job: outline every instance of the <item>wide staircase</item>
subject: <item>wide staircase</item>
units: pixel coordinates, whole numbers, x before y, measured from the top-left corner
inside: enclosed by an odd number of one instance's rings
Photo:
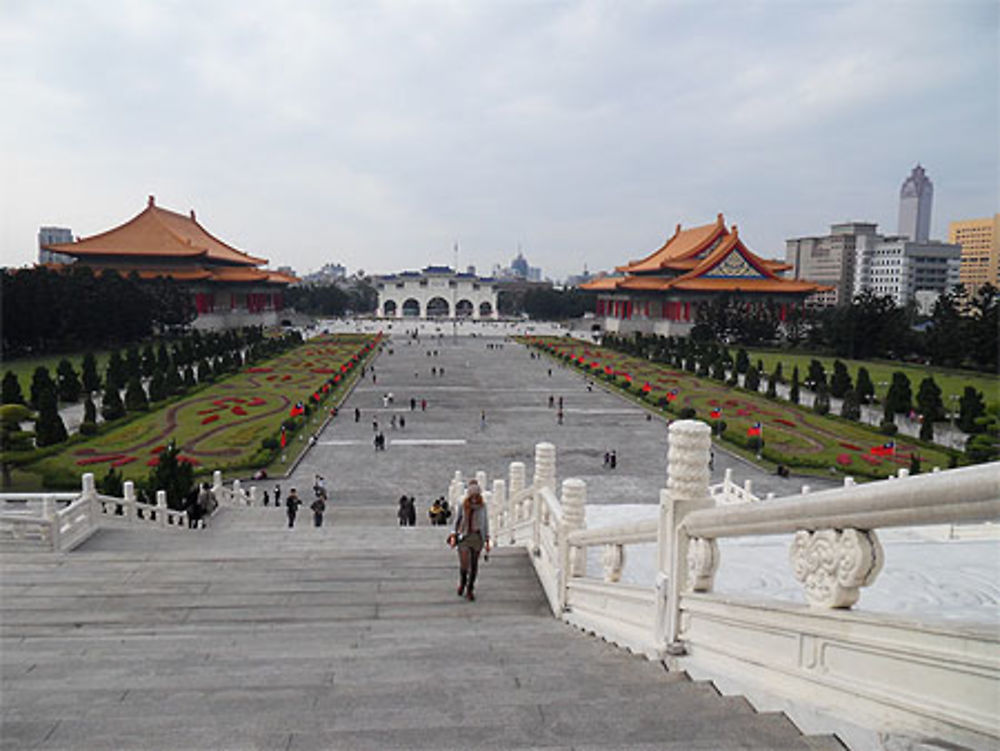
[[[499,549],[482,564],[476,603],[456,597],[456,555],[446,547],[444,527],[397,528],[393,509],[335,508],[319,530],[306,512],[289,531],[283,510],[271,508],[221,508],[207,530],[186,533],[128,528],[104,529],[70,554],[11,552],[0,554],[2,749],[441,749],[492,748],[629,749],[842,749],[834,737],[804,736],[781,714],[757,714],[744,699],[721,696],[711,687],[574,630],[552,618],[524,549]]]

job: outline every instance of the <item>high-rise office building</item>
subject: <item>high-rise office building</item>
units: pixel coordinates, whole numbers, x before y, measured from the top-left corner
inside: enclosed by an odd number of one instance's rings
[[[38,257],[40,264],[55,263],[71,263],[74,259],[70,256],[46,250],[46,246],[64,243],[69,243],[73,241],[73,235],[69,228],[46,226],[39,228],[38,237],[39,252]]]
[[[827,287],[807,298],[807,305],[814,307],[829,307],[848,303],[853,297],[857,240],[858,236],[874,236],[877,231],[877,223],[845,222],[832,225],[828,236],[793,238],[786,240],[786,261],[792,268],[787,274],[790,278],[811,280]]]
[[[904,181],[900,191],[900,200],[898,234],[915,242],[923,243],[929,241],[933,195],[933,184],[927,176],[923,167],[919,163]]]
[[[992,217],[957,221],[949,223],[949,242],[961,245],[961,263],[959,277],[967,292],[973,293],[987,282],[1000,288],[1000,214],[996,214]]]

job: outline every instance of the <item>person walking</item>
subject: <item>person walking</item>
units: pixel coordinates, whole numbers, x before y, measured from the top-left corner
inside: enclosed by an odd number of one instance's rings
[[[274,502],[276,508],[280,507],[281,503],[280,504],[281,494],[281,489],[280,484],[276,484],[274,490]]]
[[[415,499],[412,495],[408,498],[407,509],[407,516],[408,526],[412,527],[416,525],[416,518],[417,514],[416,510]]]
[[[325,493],[322,495],[317,497],[313,502],[310,507],[313,512],[314,518],[314,527],[322,527],[323,521],[323,516],[326,509],[325,497]]]
[[[288,528],[290,529],[294,527],[296,517],[298,509],[302,502],[297,495],[296,489],[293,488],[287,497],[285,502],[288,521]]]
[[[610,459],[609,464],[612,470],[616,469],[617,463],[617,457],[616,450],[612,450],[610,455]]]
[[[361,414],[360,408],[356,407],[354,411],[354,420],[357,424],[360,420]]]
[[[459,556],[460,576],[457,594],[471,601],[475,601],[474,588],[478,572],[479,556],[485,546],[488,555],[490,548],[489,525],[487,509],[477,481],[470,480],[465,498],[459,506],[453,534],[449,538],[450,544],[457,548]]]
[[[408,513],[408,498],[405,494],[400,497],[397,515],[399,526],[407,526],[409,514]]]

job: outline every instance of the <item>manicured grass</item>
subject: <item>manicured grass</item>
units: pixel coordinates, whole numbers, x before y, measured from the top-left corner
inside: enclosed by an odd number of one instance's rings
[[[42,366],[47,368],[53,380],[57,380],[57,369],[60,362],[64,359],[68,359],[79,375],[82,371],[82,363],[87,351],[74,353],[37,357],[20,358],[12,360],[4,360],[0,369],[4,375],[8,371],[13,371],[19,380],[23,394],[26,400],[29,396],[33,375],[38,366]],[[96,362],[97,372],[103,377],[112,350],[93,350]],[[124,348],[121,352],[124,357]]]
[[[146,476],[165,445],[174,440],[184,458],[195,466],[196,472],[257,468],[270,464],[272,457],[261,452],[263,439],[279,439],[281,425],[297,402],[310,401],[313,394],[319,392],[323,401],[311,416],[296,419],[306,425],[294,435],[288,434],[286,450],[277,452],[276,464],[287,466],[301,448],[300,436],[308,436],[333,406],[341,400],[351,377],[375,342],[371,335],[333,335],[316,338],[275,359],[245,368],[239,373],[84,442],[74,444],[57,454],[27,466],[29,472],[49,477],[72,478],[88,470],[100,478],[112,465],[120,469],[127,480]],[[357,355],[359,363],[352,367],[348,363]]]
[[[796,467],[829,473],[831,469],[842,474],[874,478],[895,474],[901,467],[909,467],[911,454],[918,454],[924,469],[949,466],[949,453],[905,436],[895,436],[895,455],[875,456],[870,449],[882,446],[889,438],[862,425],[834,417],[824,417],[781,400],[775,400],[686,372],[574,340],[553,338],[531,338],[523,341],[540,343],[551,354],[585,358],[582,365],[577,359],[570,362],[597,380],[606,378],[605,367],[614,373],[612,384],[650,409],[666,411],[656,404],[670,392],[676,390],[676,397],[669,405],[669,412],[675,417],[685,407],[695,409],[696,417],[710,423],[717,422],[709,416],[713,409],[722,410],[719,419],[727,424],[724,439],[746,455],[754,453],[748,446],[747,429],[759,422],[762,426],[765,445],[762,457],[772,463],[782,462]],[[631,375],[631,384],[626,388],[625,374]],[[643,388],[647,383],[650,391],[644,395]]]
[[[1000,377],[988,374],[885,361],[862,361],[841,359],[851,375],[852,382],[856,382],[858,369],[862,366],[867,368],[879,398],[884,397],[894,372],[904,372],[909,379],[915,396],[922,380],[930,375],[942,390],[942,397],[947,411],[957,410],[957,399],[952,401],[951,396],[960,397],[966,386],[971,386],[982,393],[986,405],[1000,403]],[[784,379],[790,380],[793,367],[798,366],[801,380],[806,378],[810,361],[816,359],[822,363],[829,378],[833,371],[834,357],[822,357],[771,350],[747,350],[752,365],[763,360],[766,375],[772,373],[779,360],[782,364]]]

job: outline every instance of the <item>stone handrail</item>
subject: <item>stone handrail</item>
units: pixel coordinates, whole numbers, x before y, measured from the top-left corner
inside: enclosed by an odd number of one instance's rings
[[[527,547],[554,614],[569,624],[743,694],[763,708],[782,708],[808,732],[838,732],[853,747],[875,746],[888,736],[909,738],[930,733],[976,747],[1000,742],[995,708],[1000,699],[1000,636],[992,629],[932,627],[901,615],[852,612],[863,588],[874,583],[886,559],[876,532],[877,528],[981,522],[1000,519],[1000,463],[909,477],[904,469],[898,478],[857,486],[848,478],[845,487],[761,501],[748,483],[737,485],[728,473],[723,484],[709,486],[710,430],[699,421],[676,421],[670,428],[667,487],[660,491],[658,519],[585,530],[585,483],[572,479],[563,480],[561,499],[555,495],[555,447],[538,444],[533,482],[525,485],[523,464],[511,464],[510,489],[490,510],[497,542]],[[720,563],[719,538],[793,533],[789,564],[809,606],[712,594],[714,577]],[[627,546],[655,543],[655,583],[649,587],[620,582]],[[585,554],[590,547],[602,548],[600,578],[588,576]]]

